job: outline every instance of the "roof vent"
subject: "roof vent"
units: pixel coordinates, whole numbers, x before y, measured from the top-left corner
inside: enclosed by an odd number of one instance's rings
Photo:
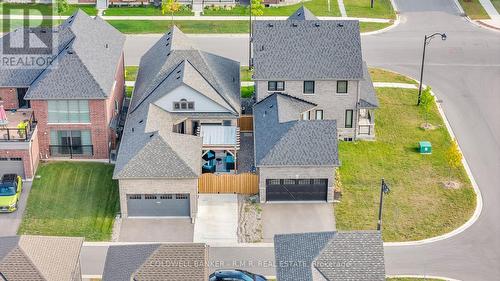
[[[169,35],[171,34],[171,31],[170,31],[166,34]]]
[[[169,41],[170,39],[170,37],[167,37],[166,40]]]
[[[262,45],[260,49],[260,51],[264,51],[264,45]]]
[[[154,134],[155,133],[150,134],[149,138],[150,137],[151,139],[154,135]]]
[[[275,105],[270,105],[269,108],[273,108],[274,106]]]
[[[167,56],[171,55],[170,54],[170,53],[171,52],[167,53]]]
[[[169,46],[169,45],[168,41],[165,46]]]
[[[296,16],[299,16],[303,13],[300,12],[296,14],[298,15]]]
[[[320,27],[320,24],[318,23],[313,24],[316,26],[314,27]]]
[[[176,79],[178,79],[176,80],[180,79],[180,77],[179,75]]]
[[[181,73],[181,70],[178,70],[177,72],[178,74]]]
[[[272,23],[268,23],[268,27],[273,27],[275,25]]]
[[[74,54],[74,51],[70,49],[68,49],[67,52],[69,54]]]
[[[136,130],[133,128],[131,128],[131,131],[134,132]]]
[[[337,26],[338,27],[342,27],[345,26],[341,23],[338,23]]]
[[[143,120],[141,120],[140,119],[139,124],[142,124],[143,122]]]
[[[297,27],[298,26],[297,23],[292,23],[293,28],[294,27]]]
[[[43,33],[47,33],[47,30],[43,29],[41,29],[40,32]]]
[[[106,50],[107,49],[109,48],[109,44],[107,42],[105,45]]]

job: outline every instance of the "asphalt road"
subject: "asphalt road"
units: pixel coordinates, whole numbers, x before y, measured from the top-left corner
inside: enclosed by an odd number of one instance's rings
[[[9,213],[0,213],[0,237],[5,236],[12,236],[17,234],[17,231],[21,222],[23,213],[24,213],[29,193],[30,193],[31,187],[32,182],[23,182],[23,190],[21,194],[21,197],[19,201],[18,208],[15,212]]]
[[[477,222],[464,232],[447,240],[419,246],[403,247],[386,247],[385,252],[387,274],[411,274],[444,276],[462,280],[500,280],[500,206],[497,202],[500,198],[500,33],[480,28],[460,16],[457,8],[452,0],[396,0],[401,14],[401,24],[388,32],[362,37],[364,58],[370,66],[378,66],[403,73],[418,78],[424,34],[445,31],[449,38],[445,41],[436,38],[428,47],[424,83],[431,85],[440,100],[483,195],[483,211]],[[247,39],[242,37],[194,37],[201,48],[239,60],[247,65]],[[128,38],[126,46],[126,64],[138,64],[141,54],[150,47],[158,37],[154,36],[133,36]],[[252,248],[242,251],[238,248],[220,248],[212,256],[214,261],[220,257],[234,257],[240,260],[249,259],[269,259],[272,252],[269,248]],[[273,269],[266,267],[261,273],[268,274]]]

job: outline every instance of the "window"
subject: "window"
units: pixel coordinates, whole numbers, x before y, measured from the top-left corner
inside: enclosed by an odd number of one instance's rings
[[[142,198],[141,194],[130,194],[129,193],[128,198],[133,200],[136,199],[142,199]]]
[[[339,80],[338,82],[337,80],[337,90],[336,92],[340,94],[347,94],[348,92],[348,81],[343,80]]]
[[[323,120],[323,110],[316,110],[316,120]]]
[[[304,81],[303,88],[303,93],[306,94],[314,94],[315,88],[315,81]]]
[[[189,197],[189,195],[187,194],[175,194],[175,199],[188,199]]]
[[[298,182],[299,185],[307,185],[311,184],[311,180],[309,179],[299,179]]]
[[[9,159],[11,160],[9,161],[22,161],[22,158],[14,157]]]
[[[292,185],[296,184],[296,180],[292,179],[284,179],[283,182],[284,185]]]
[[[162,194],[164,195],[160,195],[160,199],[172,199],[173,198],[172,194]]]
[[[222,125],[225,126],[231,126],[231,122],[232,124],[231,120],[223,120]]]
[[[278,185],[280,184],[280,180],[278,179],[269,179],[268,181],[268,185]]]
[[[268,91],[284,91],[285,87],[285,82],[283,81],[268,81]]]
[[[306,111],[308,112],[304,112],[302,115],[302,120],[311,120],[311,111]]]
[[[72,154],[93,155],[93,148],[92,143],[91,134],[90,130],[72,130],[74,131],[66,130],[50,130],[50,145],[51,155],[68,155]]]
[[[154,194],[145,194],[145,199],[153,200],[157,199],[157,196]]]
[[[194,102],[189,102],[185,99],[182,99],[178,102],[173,102],[173,109],[176,110],[194,110]]]
[[[353,124],[353,110],[346,110],[345,117],[345,128],[352,128]]]
[[[115,114],[118,114],[119,110],[119,104],[117,100],[115,100],[114,103],[114,108]]]
[[[89,105],[87,100],[48,100],[48,123],[89,123],[90,121]]]

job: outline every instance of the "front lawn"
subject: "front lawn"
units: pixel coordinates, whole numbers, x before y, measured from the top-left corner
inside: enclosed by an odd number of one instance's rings
[[[369,72],[372,80],[374,82],[384,82],[401,83],[414,84],[418,84],[418,82],[401,74],[386,70],[385,70],[378,68],[369,68]]]
[[[468,0],[470,1],[464,0],[459,0],[459,2],[468,17],[475,20],[482,19],[489,19],[488,15],[479,1],[480,0]]]
[[[36,15],[53,15],[57,16],[57,13],[54,12],[52,5],[45,4],[27,3],[0,3],[0,14],[4,14],[8,12],[9,14],[14,15],[19,15],[23,14],[23,10],[27,9],[34,10],[30,13],[34,15],[36,9],[39,13]],[[69,5],[67,10],[61,14],[65,16],[72,15],[77,9],[81,9],[86,13],[91,16],[97,15],[97,10],[94,5],[76,5],[72,4],[74,5]]]
[[[253,96],[254,92],[254,86],[242,86],[241,89],[241,97],[244,98],[251,98]]]
[[[369,32],[379,30],[388,27],[394,23],[389,22],[387,23],[369,22],[361,22],[359,23],[360,27],[360,31],[361,33],[365,32]]]
[[[339,151],[341,163],[340,172],[343,185],[342,199],[335,209],[338,230],[352,230],[375,229],[377,224],[378,209],[381,178],[385,178],[391,189],[390,195],[385,195],[383,223],[383,233],[384,241],[407,241],[423,239],[447,233],[465,223],[473,214],[476,202],[475,194],[464,169],[450,170],[446,161],[445,152],[449,147],[451,140],[435,105],[427,120],[437,128],[433,130],[425,131],[419,127],[424,123],[424,112],[416,106],[417,90],[386,88],[377,88],[380,106],[375,115],[376,141],[340,142]],[[429,155],[422,155],[417,152],[418,141],[429,140],[433,146],[433,153]],[[452,180],[460,183],[462,188],[454,190],[444,188],[442,182]]]
[[[378,0],[374,1],[374,8],[370,8],[370,0],[344,0],[344,3],[347,15],[350,17],[375,18],[395,19],[396,15],[390,0]]]
[[[491,2],[496,9],[498,13],[499,12],[500,14],[500,0],[491,0]]]
[[[203,21],[199,20],[193,21],[186,20],[188,21],[174,21],[175,25],[181,29],[185,33],[248,33],[248,21]],[[108,22],[120,31],[124,33],[131,34],[166,33],[170,28],[173,22],[165,20],[156,20],[152,21],[144,20],[109,20]]]
[[[163,16],[162,12],[160,7],[155,7],[152,5],[148,5],[146,6],[142,6],[136,7],[132,6],[116,7],[110,7],[104,11],[104,16]],[[174,16],[190,16],[194,15],[190,8],[185,5],[181,5],[180,10],[174,13]],[[165,16],[169,16],[172,14],[165,14]]]
[[[265,7],[263,10],[264,13],[263,16],[288,16],[292,15],[295,11],[303,5],[307,8],[316,16],[340,16],[340,12],[338,6],[338,2],[334,0],[310,0],[299,4],[282,6],[276,7]],[[231,9],[227,9],[215,7],[208,7],[204,9],[203,16],[240,16],[249,15],[249,8],[245,6],[238,5]],[[330,9],[328,9],[329,3],[330,1]]]
[[[240,69],[240,80],[243,81],[252,81],[252,76],[253,70],[249,70],[248,66],[241,66]]]
[[[79,236],[91,241],[109,240],[111,236],[114,218],[119,209],[119,194],[117,181],[112,180],[113,165],[89,162],[52,162],[41,164],[37,172],[37,177],[34,181],[28,200],[27,207],[18,234],[48,235],[53,236]]]

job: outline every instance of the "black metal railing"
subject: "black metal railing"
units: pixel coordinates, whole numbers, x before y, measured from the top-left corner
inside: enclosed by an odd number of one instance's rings
[[[93,145],[49,145],[50,156],[57,157],[81,158],[85,158],[88,157],[93,156]]]
[[[373,124],[368,124],[370,125],[359,125],[358,132],[359,135],[371,135],[373,130]]]
[[[22,122],[27,124],[24,128],[20,127],[13,127],[4,126],[0,125],[0,142],[13,141],[18,141],[22,142],[29,141],[35,128],[37,123],[34,117],[33,112],[30,112],[28,116]],[[19,111],[15,114],[20,113]],[[17,126],[20,124],[15,124]]]

